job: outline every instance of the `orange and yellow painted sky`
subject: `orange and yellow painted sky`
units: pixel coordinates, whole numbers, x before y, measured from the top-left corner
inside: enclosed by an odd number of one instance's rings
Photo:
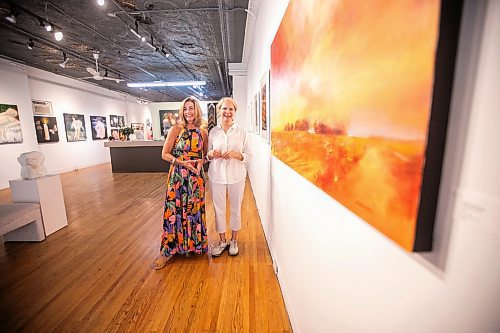
[[[272,131],[281,131],[286,124],[302,118],[329,123],[341,122],[345,124],[349,135],[363,137],[377,136],[397,139],[425,141],[433,89],[434,61],[440,9],[438,0],[388,1],[318,0],[314,1],[292,0],[272,45],[271,87],[272,91]]]

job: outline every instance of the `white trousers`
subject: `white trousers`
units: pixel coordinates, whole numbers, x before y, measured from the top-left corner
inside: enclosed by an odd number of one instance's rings
[[[230,227],[232,231],[237,231],[241,229],[241,205],[242,203],[245,185],[245,178],[243,181],[233,184],[219,184],[210,181],[216,222],[216,231],[223,234],[226,230],[226,192],[229,198],[230,208]]]

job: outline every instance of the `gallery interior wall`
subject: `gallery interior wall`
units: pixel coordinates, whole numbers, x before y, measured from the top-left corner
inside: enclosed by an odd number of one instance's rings
[[[500,221],[500,155],[494,147],[500,138],[497,128],[500,121],[498,88],[500,84],[500,68],[497,63],[500,56],[500,2],[494,0],[480,2],[466,0],[464,7],[441,188],[437,216],[433,252],[422,254],[408,253],[270,154],[270,146],[253,134],[253,159],[249,167],[249,176],[294,332],[500,332],[500,268],[498,264]],[[287,0],[263,2],[258,15],[248,70],[247,95],[252,97],[259,88],[260,78],[270,66],[270,46],[288,4]],[[261,171],[269,164],[269,172]]]
[[[0,74],[3,79],[0,83],[0,103],[18,105],[20,119],[24,143],[0,145],[0,152],[2,159],[0,178],[0,188],[8,188],[8,180],[20,178],[20,166],[16,158],[22,153],[37,150],[45,154],[45,165],[49,174],[56,174],[108,162],[110,161],[109,148],[105,148],[103,144],[105,140],[92,141],[90,124],[90,115],[102,115],[107,117],[108,136],[110,132],[109,119],[109,114],[125,116],[126,123],[137,122],[146,124],[146,118],[150,116],[149,106],[137,103],[137,99],[101,88],[97,86],[33,68],[17,65],[4,60],[0,60]],[[38,144],[36,139],[31,100],[51,101],[53,110],[53,115],[57,117],[57,123],[59,130],[59,142]],[[84,114],[87,140],[76,142],[67,142],[65,132],[63,113]]]

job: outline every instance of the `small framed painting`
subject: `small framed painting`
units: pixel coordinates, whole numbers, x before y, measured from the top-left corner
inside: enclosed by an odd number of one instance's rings
[[[107,124],[106,117],[102,116],[90,116],[91,125],[92,131],[92,139],[95,140],[100,140],[107,139]]]
[[[4,104],[0,104],[0,144],[15,143],[19,143],[23,142],[23,138],[21,128],[18,109],[17,105]]]
[[[32,100],[33,115],[37,115],[52,116],[53,112],[52,110],[52,106],[51,102],[48,101]]]
[[[56,117],[46,116],[34,116],[34,122],[36,135],[38,143],[52,143],[59,142],[59,137],[58,130],[57,121]]]

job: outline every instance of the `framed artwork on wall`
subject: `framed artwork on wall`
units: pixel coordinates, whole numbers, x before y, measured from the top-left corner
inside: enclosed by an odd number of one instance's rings
[[[271,141],[272,154],[407,251],[428,251],[432,249],[432,237],[439,187],[462,6],[461,2],[447,0],[407,1],[319,0],[312,7],[307,0],[291,1],[271,46],[271,90],[272,98]],[[385,9],[373,15],[380,7]]]
[[[85,124],[84,115],[63,113],[64,120],[66,132],[66,137],[68,142],[86,141],[86,131]]]
[[[118,126],[118,116],[116,115],[111,115],[109,116],[110,120],[110,127],[113,128],[117,128]]]
[[[108,138],[107,132],[107,128],[106,117],[102,116],[90,116],[91,125],[92,131],[92,139],[95,140],[103,140]]]
[[[260,105],[261,127],[261,135],[265,142],[270,143],[270,130],[269,125],[270,121],[269,102],[269,82],[270,72],[266,71],[261,80],[260,99]]]
[[[146,139],[149,140],[153,140],[153,133],[152,122],[148,117],[146,120]]]
[[[0,144],[17,143],[23,142],[23,138],[21,128],[18,109],[17,105],[5,104],[0,104]]]
[[[248,130],[249,132],[253,132],[254,130],[253,118],[254,119],[252,112],[253,101],[251,101],[247,104],[247,108],[248,126]]]
[[[217,103],[209,103],[207,104],[208,122],[208,128],[207,126],[208,133],[213,127],[217,126],[217,119],[218,117],[216,109]]]
[[[261,133],[261,116],[259,101],[259,92],[257,92],[254,96],[253,100],[253,104],[252,111],[254,118],[254,131],[257,135]]]
[[[33,114],[36,115],[52,116],[53,112],[52,110],[52,106],[51,102],[48,101],[32,100]]]
[[[56,117],[50,116],[34,116],[34,120],[35,130],[37,138],[38,143],[52,143],[59,142],[59,138],[58,131],[57,121]]]
[[[160,121],[161,131],[162,136],[165,136],[168,132],[169,129],[176,124],[179,118],[179,115],[178,110],[159,110]]]
[[[144,138],[144,123],[131,123],[131,127],[133,128],[135,137],[139,140],[143,140]]]
[[[125,127],[125,117],[120,115],[110,115],[110,127],[115,128],[121,128]]]
[[[111,137],[115,140],[120,140],[119,129],[117,128],[111,128],[110,134],[111,132]]]

